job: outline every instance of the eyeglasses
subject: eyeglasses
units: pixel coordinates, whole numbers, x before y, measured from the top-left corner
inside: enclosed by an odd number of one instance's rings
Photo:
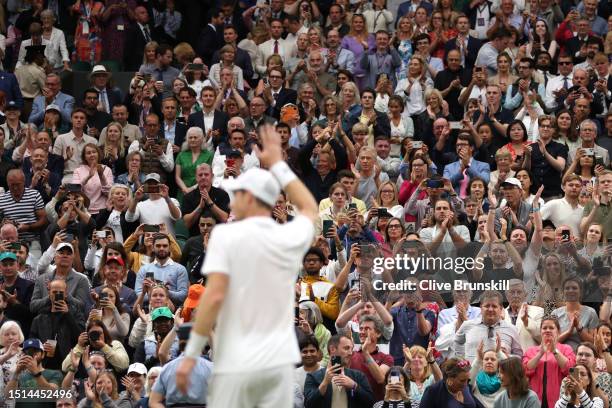
[[[276,75],[270,75],[269,78],[272,79],[282,79],[282,76]]]
[[[386,227],[389,229],[400,229],[403,227],[399,224],[390,224]]]
[[[544,125],[540,125],[539,128],[543,128],[541,129],[547,128],[549,129],[553,127],[551,125],[543,124]]]
[[[560,61],[559,60],[558,65],[571,65],[574,64],[570,61]]]
[[[381,190],[381,193],[394,193],[394,190]]]

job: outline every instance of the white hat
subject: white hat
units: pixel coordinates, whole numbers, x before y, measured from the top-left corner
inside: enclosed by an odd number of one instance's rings
[[[59,252],[61,249],[66,248],[70,248],[71,251],[74,252],[73,246],[69,243],[65,242],[63,242],[59,244],[56,249],[56,252]]]
[[[91,73],[92,77],[94,75],[101,74],[110,75],[110,71],[109,73],[104,65],[95,65],[92,70]]]
[[[132,372],[135,372],[141,375],[145,375],[147,374],[147,370],[145,365],[141,363],[134,363],[129,366],[129,367],[127,371],[128,374]]]
[[[522,189],[522,185],[520,181],[517,178],[511,177],[509,178],[508,178],[501,183],[502,186],[504,186],[504,184],[509,184],[511,185],[519,188]]]
[[[251,168],[237,178],[228,180],[223,183],[223,187],[229,192],[244,190],[249,192],[262,201],[270,206],[274,206],[281,191],[280,185],[270,172],[257,168]]]
[[[55,104],[50,104],[45,108],[45,112],[52,110],[56,110],[57,112],[61,112],[61,110],[59,106]]]
[[[161,183],[161,179],[159,174],[157,173],[148,173],[145,177],[145,182],[150,181],[156,181],[159,183]]]

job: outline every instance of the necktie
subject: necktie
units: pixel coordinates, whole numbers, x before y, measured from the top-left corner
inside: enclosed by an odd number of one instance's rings
[[[277,101],[279,94],[278,92],[274,92],[273,95],[274,100]]]
[[[568,78],[566,75],[563,79],[563,87],[564,89],[568,89],[569,87]]]
[[[103,89],[101,92],[101,101],[103,105],[104,109],[104,110],[106,113],[110,113],[108,98],[107,94],[106,89]]]
[[[275,54],[279,54],[279,44],[278,40],[275,40],[274,44],[274,48],[273,53]]]
[[[145,39],[147,43],[151,41],[150,31],[149,30],[148,26],[143,26],[143,31]]]

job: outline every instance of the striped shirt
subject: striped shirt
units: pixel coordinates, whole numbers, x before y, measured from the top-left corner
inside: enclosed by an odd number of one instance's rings
[[[22,197],[17,203],[10,192],[6,192],[0,195],[0,208],[3,212],[5,219],[9,219],[21,224],[31,224],[37,222],[38,218],[36,212],[40,210],[44,210],[44,203],[39,192],[26,187]],[[39,239],[39,233],[27,231],[19,233],[19,239],[30,242]]]

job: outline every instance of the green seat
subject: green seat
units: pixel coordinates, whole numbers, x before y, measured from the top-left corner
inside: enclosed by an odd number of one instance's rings
[[[105,60],[98,63],[101,65],[105,66],[108,71],[113,72],[121,72],[121,64],[119,61],[113,60]]]
[[[92,68],[90,64],[91,63],[86,62],[78,61],[71,64],[71,67],[73,71],[81,71],[90,72]]]
[[[184,222],[182,218],[176,221],[174,228],[175,228],[175,235],[177,242],[183,241],[183,242],[190,238],[190,233]],[[183,245],[178,244],[181,246]]]

